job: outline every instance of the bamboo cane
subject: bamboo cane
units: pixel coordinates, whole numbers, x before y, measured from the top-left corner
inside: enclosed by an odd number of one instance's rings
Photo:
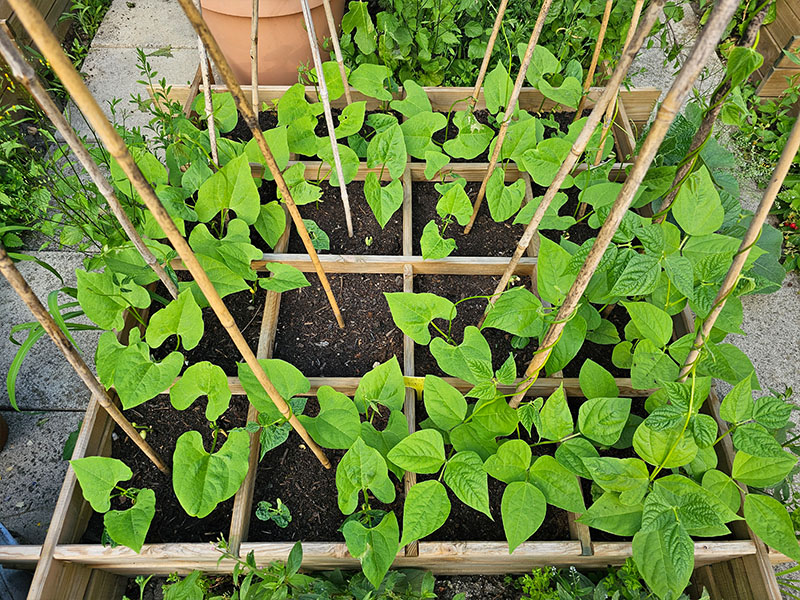
[[[188,118],[192,111],[192,105],[197,94],[202,80],[202,68],[199,63],[194,77],[191,82],[186,99],[183,106],[183,115]]]
[[[583,86],[583,93],[574,117],[573,122],[577,120],[581,117],[586,101],[588,93],[593,81],[600,54],[608,26],[611,12],[613,4],[613,0],[607,0],[605,6],[600,28],[589,68]]]
[[[344,323],[335,298],[316,251],[300,214],[259,126],[257,119],[230,66],[199,11],[195,7],[191,0],[178,0],[193,27],[204,42],[225,83],[233,96],[239,111],[255,138],[270,171],[273,175],[277,186],[293,220],[294,225],[315,268],[340,328],[344,328]]]
[[[501,0],[493,27],[482,62],[473,92],[471,102],[474,107],[478,99],[488,67],[495,42],[502,24],[503,18],[508,4],[508,0]]]
[[[515,395],[511,398],[510,405],[515,408],[519,405],[527,386],[537,377],[562,333],[567,321],[572,317],[585,290],[631,203],[672,122],[678,113],[693,84],[716,47],[727,25],[738,6],[738,0],[720,0],[715,6],[709,20],[666,96],[623,186],[611,210],[555,319],[555,323],[551,325],[529,365]]]
[[[338,36],[338,33],[330,3],[330,0],[322,0],[330,35],[334,50],[336,61],[338,65],[344,88],[345,97],[347,105],[352,104],[352,99],[351,92],[344,63]]]
[[[631,21],[623,46],[622,53],[624,54],[632,40],[634,32],[637,28],[643,7],[644,0],[636,0],[632,14]],[[606,111],[601,134],[601,140],[604,142],[613,123],[616,101],[610,103]],[[595,158],[595,164],[599,164],[602,154],[602,143]],[[617,84],[615,91],[615,97],[619,87]]]
[[[257,119],[259,114],[258,76],[258,40],[259,18],[259,0],[252,0],[251,37],[250,57],[251,61],[251,94],[253,109]]]
[[[486,173],[483,179],[473,206],[473,213],[464,230],[465,235],[471,231],[484,197],[489,179],[497,164],[510,121],[515,109],[522,86],[525,80],[530,63],[548,12],[553,0],[543,0],[539,14],[527,46],[504,116],[495,144]]]
[[[655,223],[661,223],[664,219],[669,208],[674,201],[683,182],[691,173],[695,165],[700,152],[713,131],[714,125],[725,103],[725,99],[731,91],[732,82],[730,78],[726,77],[715,90],[710,101],[709,108],[706,112],[700,126],[694,136],[688,154],[681,162],[678,167],[670,190],[665,197],[654,219]],[[763,8],[751,18],[737,45],[741,47],[753,47],[757,42],[759,30],[767,14],[769,7],[767,3]]]
[[[144,242],[122,207],[113,189],[77,135],[53,101],[36,75],[34,70],[25,59],[5,28],[0,28],[0,54],[11,69],[15,79],[24,86],[64,138],[106,200],[112,212],[131,241],[146,263],[156,274],[172,297],[177,299],[178,291],[177,286]]]
[[[338,148],[338,144],[334,128],[331,107],[320,54],[308,0],[301,0],[301,5],[305,21],[308,36],[319,84],[319,94],[322,102],[332,151],[332,155],[338,179],[345,216],[346,223],[349,237],[353,237],[353,228],[348,195]],[[346,79],[344,88],[347,88]]]
[[[679,381],[685,381],[699,359],[701,349],[708,339],[712,329],[728,298],[735,288],[742,270],[752,248],[757,241],[770,210],[796,155],[800,149],[800,119],[797,119],[791,131],[772,176],[735,256],[717,294],[709,314],[703,322],[679,375]]]
[[[204,106],[207,122],[212,159],[215,165],[219,165],[219,160],[216,136],[216,126],[213,114],[213,105],[209,75],[209,68],[208,59],[202,39],[198,35],[197,39],[204,99]],[[200,11],[200,0],[194,0],[196,9]]]
[[[204,294],[214,312],[271,400],[325,467],[330,469],[330,463],[322,450],[312,439],[267,376],[191,248],[178,230],[173,221],[138,167],[121,137],[108,120],[37,9],[27,0],[9,0],[10,5],[40,51],[48,61],[77,106],[82,112],[137,191]],[[237,87],[240,97],[240,108],[250,108],[246,101],[242,102],[241,89]],[[181,0],[184,7],[194,8],[191,0]]]
[[[168,475],[169,469],[160,457],[140,435],[109,397],[106,391],[85,363],[80,355],[40,301],[6,252],[5,247],[0,244],[0,271],[8,281],[65,357],[87,387],[110,416],[132,441],[142,450],[158,469]]]
[[[555,197],[566,177],[570,173],[587,146],[592,134],[599,124],[606,107],[611,104],[618,86],[625,77],[636,54],[644,43],[666,0],[654,0],[650,5],[629,47],[620,59],[610,80],[591,112],[581,132],[545,194],[516,246],[515,251],[494,292],[489,301],[491,305],[505,289],[518,264],[534,237],[546,211]]]

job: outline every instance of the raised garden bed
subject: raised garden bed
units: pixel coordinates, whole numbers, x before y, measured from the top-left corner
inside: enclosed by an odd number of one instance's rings
[[[255,304],[264,306],[257,340],[259,358],[286,358],[302,369],[310,379],[309,407],[313,406],[317,389],[326,384],[352,397],[362,372],[396,354],[401,361],[403,373],[408,378],[425,376],[433,370],[423,348],[395,328],[388,313],[384,315],[383,291],[428,291],[457,299],[473,292],[490,294],[494,278],[502,273],[508,260],[481,246],[444,259],[423,261],[414,242],[415,210],[426,211],[424,191],[416,193],[424,183],[424,163],[408,163],[404,180],[404,197],[395,232],[385,238],[402,239],[401,252],[363,253],[356,245],[363,240],[331,237],[331,253],[320,255],[349,328],[340,333],[315,280],[309,288],[282,294],[260,292]],[[357,568],[360,563],[350,556],[336,529],[340,521],[331,486],[332,472],[325,473],[294,436],[259,464],[258,450],[251,447],[249,472],[225,517],[210,527],[225,535],[231,548],[243,555],[252,550],[258,564],[285,559],[295,539],[304,541],[304,569]],[[122,575],[183,573],[194,569],[222,573],[232,571],[232,561],[219,561],[219,554],[210,544],[184,538],[173,540],[164,531],[164,543],[147,543],[138,554],[124,547],[111,548],[79,542],[91,513],[70,470],[64,483],[32,589],[31,598],[95,598],[119,588]],[[522,543],[510,556],[501,531],[493,530],[491,520],[480,519],[481,540],[467,537],[475,528],[444,530],[409,546],[396,557],[395,566],[426,568],[438,573],[513,573],[544,565],[590,567],[621,563],[632,554],[630,540],[593,541],[592,530],[576,521],[577,514],[549,508],[546,525],[532,541]],[[765,548],[742,523],[732,523],[733,539],[695,541],[694,550],[696,568],[736,559],[752,575],[741,597],[777,598]],[[111,455],[112,424],[93,398],[77,444],[75,456]],[[307,528],[280,532],[251,520],[253,502],[277,496],[298,511],[297,517]],[[294,249],[290,235],[285,235],[275,254],[253,264],[261,272],[269,261],[281,262],[313,274],[310,259],[303,253],[279,252]],[[568,397],[582,396],[577,377],[540,378],[528,391],[528,396],[548,396],[562,384]],[[416,430],[425,415],[418,407],[418,380],[407,378],[405,411],[410,432]],[[452,172],[471,182],[480,181],[486,170],[486,163],[457,163]],[[428,90],[437,111],[468,94],[463,90]],[[658,94],[654,90],[642,104],[628,102],[628,114],[641,126]],[[530,286],[536,266],[535,255],[519,262],[520,285]],[[271,482],[270,469],[288,460],[294,469],[282,483]],[[639,398],[643,391],[634,389],[629,379],[614,379],[622,396]],[[717,447],[721,468],[729,473],[732,450],[724,445]],[[685,312],[676,317],[675,336],[681,336],[692,328]],[[494,357],[511,348],[509,336],[497,335]],[[239,380],[228,378],[237,405],[245,392]],[[537,91],[527,90],[520,99],[538,107],[542,100]],[[478,318],[464,304],[462,327]],[[518,352],[519,368],[524,368],[533,349]],[[517,180],[522,175],[511,166],[505,172],[506,182]],[[314,542],[308,528],[321,527],[324,519],[326,528]],[[463,393],[472,386],[462,381],[446,378]],[[283,92],[267,87],[261,94],[267,100]],[[319,173],[320,163],[307,162],[306,173]],[[512,251],[519,232],[507,227]],[[356,358],[352,364],[334,363],[335,356]],[[368,171],[363,163],[354,181],[363,181]],[[324,495],[320,503],[303,504],[313,494]],[[340,207],[333,189],[327,207]],[[418,477],[406,473],[406,492]],[[371,344],[369,351],[357,357],[359,345]],[[341,454],[334,450],[328,454],[335,465]],[[256,414],[251,405],[246,420],[255,421]],[[397,503],[405,493],[397,484]],[[504,386],[501,391],[510,394],[514,386]],[[134,324],[129,318],[123,337]],[[308,476],[317,469],[320,477]],[[369,295],[375,308],[370,312]]]

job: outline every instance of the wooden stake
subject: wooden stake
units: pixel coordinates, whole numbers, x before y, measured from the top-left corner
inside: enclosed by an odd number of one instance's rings
[[[575,165],[587,146],[592,134],[597,127],[606,108],[615,96],[617,88],[626,75],[635,56],[643,44],[660,13],[665,0],[654,0],[650,5],[641,26],[637,29],[636,34],[630,46],[622,56],[611,78],[590,114],[581,132],[534,213],[521,238],[509,263],[489,301],[491,305],[505,289],[518,264],[534,237],[547,209],[558,192],[567,175],[571,173]]]
[[[169,469],[160,457],[140,435],[109,397],[106,391],[85,363],[80,355],[43,305],[18,270],[2,245],[0,243],[0,271],[31,311],[90,391],[117,424],[125,433],[163,473],[168,474]]]
[[[251,92],[253,111],[258,118],[259,112],[258,85],[258,41],[259,19],[259,0],[252,0],[251,37],[250,57],[251,61]]]
[[[686,359],[680,373],[679,381],[684,381],[693,369],[703,346],[709,338],[711,331],[729,296],[733,292],[745,263],[752,248],[756,243],[761,233],[762,227],[796,155],[800,149],[800,118],[795,123],[786,142],[773,174],[736,254],[717,294],[709,314],[703,322],[696,336],[693,346]]]
[[[173,298],[177,298],[178,290],[176,285],[141,238],[122,207],[112,187],[59,109],[55,104],[29,64],[5,28],[0,27],[0,54],[11,69],[15,79],[24,86],[64,138],[108,203],[109,207],[124,231],[144,260],[152,269]]]
[[[506,133],[517,103],[522,86],[525,80],[529,65],[548,12],[553,0],[543,0],[541,8],[522,61],[504,116],[487,169],[473,206],[473,213],[464,230],[464,234],[468,234],[471,230],[476,218],[484,197],[489,178],[493,172],[498,161]]]
[[[308,0],[301,0],[301,3],[311,50],[316,69],[320,96],[323,106],[332,152],[333,160],[337,174],[349,237],[353,238],[353,227],[347,190],[336,137],[328,92],[323,71],[321,58]]]
[[[202,67],[199,63],[194,77],[189,87],[189,91],[186,99],[183,105],[183,110],[184,116],[188,118],[192,111],[192,105],[197,95],[202,78]]]
[[[593,81],[595,72],[606,33],[614,0],[607,0],[606,2],[601,24],[590,65],[583,86],[583,93],[574,117],[573,122],[581,118],[586,101],[588,93]]]
[[[689,151],[678,167],[671,187],[654,218],[654,223],[661,223],[664,219],[669,208],[672,204],[683,182],[692,172],[702,148],[712,133],[714,125],[725,103],[726,98],[731,90],[731,79],[726,77],[714,91],[709,106],[698,129],[693,138]],[[753,16],[738,43],[738,47],[751,47],[755,45],[758,38],[758,34],[769,9],[769,5],[765,4],[763,8]]]
[[[198,35],[198,50],[204,98],[204,104],[207,121],[212,160],[219,167],[219,160],[216,136],[216,126],[213,114],[213,105],[209,75],[209,68],[208,59],[202,39]],[[196,9],[200,11],[200,0],[194,0]]]
[[[130,181],[194,278],[216,315],[271,400],[326,468],[330,468],[330,463],[321,448],[312,440],[303,426],[277,391],[253,353],[224,303],[189,245],[180,233],[164,207],[136,164],[126,145],[114,127],[110,123],[39,12],[28,0],[9,0],[10,5],[33,40],[78,107]],[[194,11],[193,18],[203,21],[190,0],[180,0],[185,10],[190,9]],[[242,102],[242,93],[237,83],[240,110],[250,108],[246,101]],[[280,173],[275,166],[276,180],[280,178]],[[253,115],[250,111],[248,121],[252,123]]]
[[[527,369],[523,380],[509,404],[514,408],[518,406],[524,394],[525,387],[535,380],[548,358],[553,348],[560,338],[567,321],[572,317],[588,284],[630,205],[672,122],[678,113],[695,80],[716,48],[724,30],[738,6],[738,0],[720,0],[714,7],[712,14],[664,100],[626,180],[611,210],[555,319],[555,323],[548,330]],[[642,34],[637,30],[637,38]]]
[[[351,92],[344,63],[338,36],[338,33],[330,3],[330,0],[323,0],[323,5],[329,30],[331,42],[332,42],[336,59],[344,87],[346,103],[348,105],[352,103],[352,99]]]
[[[508,0],[501,0],[501,2],[487,46],[479,72],[473,92],[471,101],[473,108],[477,102],[488,67],[495,42],[502,24],[503,18],[508,4]]]
[[[316,271],[340,327],[344,329],[344,323],[337,303],[316,251],[300,214],[261,130],[256,117],[230,66],[199,11],[195,7],[191,0],[178,0],[190,22],[206,46],[211,58],[218,68],[226,86],[231,91],[240,113],[247,124],[261,151],[267,165],[275,180],[278,189],[291,215],[295,227],[303,242],[305,248],[315,266]]]

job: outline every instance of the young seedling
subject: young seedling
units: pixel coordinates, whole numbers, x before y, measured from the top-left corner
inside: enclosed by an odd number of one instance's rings
[[[292,517],[289,508],[278,497],[275,505],[268,501],[260,501],[256,508],[255,514],[258,519],[265,522],[272,522],[279,528],[286,528],[292,520]]]

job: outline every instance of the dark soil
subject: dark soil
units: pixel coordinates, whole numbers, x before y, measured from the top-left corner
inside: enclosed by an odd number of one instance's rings
[[[586,340],[578,354],[563,370],[564,377],[578,377],[582,365],[586,359],[591,359],[608,370],[615,377],[630,377],[630,371],[626,369],[621,369],[615,366],[612,361],[612,353],[614,346],[599,344]],[[629,312],[621,305],[616,305],[609,316],[602,316],[616,326],[620,338],[624,339],[624,327],[630,320]]]
[[[403,291],[402,275],[382,274],[329,274],[328,278],[345,322],[345,329],[340,329],[318,278],[310,273],[311,286],[283,293],[277,329],[274,356],[291,362],[307,376],[361,376],[371,369],[375,362],[384,362],[396,355],[401,364],[403,360],[403,334],[395,326],[382,293]]]
[[[418,275],[414,277],[415,291],[433,293],[455,302],[471,296],[492,294],[500,277],[492,276],[446,275]],[[512,335],[497,329],[486,328],[482,332],[492,351],[493,369],[498,370],[510,353],[514,352],[518,373],[522,373],[533,356],[536,344],[532,343],[522,350],[516,350],[511,347]],[[457,306],[457,317],[453,320],[451,335],[458,343],[462,343],[464,329],[468,326],[477,324],[487,304],[486,300],[476,299],[463,302]],[[428,374],[445,376],[436,363],[427,346],[415,345],[415,372],[418,377]],[[530,286],[530,278],[526,277],[520,281],[520,285]],[[437,326],[447,328],[447,323],[442,320],[436,320]]]
[[[336,467],[347,450],[325,450],[333,468],[326,470],[306,447],[296,433],[292,432],[285,443],[267,454],[261,462],[257,471],[248,541],[304,541],[345,541],[339,529],[346,518],[338,508],[338,493],[335,480]],[[258,502],[264,500],[274,503],[278,497],[290,508],[292,520],[286,528],[279,528],[272,522],[262,522],[256,517],[255,512]],[[390,473],[390,477],[395,487],[396,496],[394,502],[387,505],[370,498],[372,509],[391,510],[401,516],[404,499],[404,484]],[[318,414],[319,407],[315,398],[310,398],[303,413],[312,416]],[[388,420],[387,416],[375,418],[373,424],[379,431],[384,428]]]
[[[364,195],[364,182],[358,181],[347,185],[354,234],[352,238],[348,236],[340,188],[331,186],[327,181],[321,184],[323,202],[313,203],[299,207],[302,217],[316,222],[330,238],[330,252],[336,254],[361,255],[402,255],[402,208],[398,209],[382,230]],[[290,239],[288,251],[294,253],[307,253],[298,233],[293,229]]]
[[[485,198],[470,234],[464,235],[462,226],[454,221],[446,229],[442,237],[455,239],[457,246],[451,256],[512,256],[525,229],[524,224],[512,225],[513,217],[501,223],[493,221]],[[443,222],[436,211],[436,204],[441,196],[432,182],[416,182],[412,184],[413,220],[412,226],[413,250],[416,255],[421,255],[420,239],[424,228],[430,220],[435,220],[441,229]],[[590,228],[584,220],[564,232],[556,230],[545,230],[541,233],[550,240],[557,241],[564,237],[575,243],[580,244],[597,234],[597,230]],[[578,205],[579,189],[572,187],[565,191],[569,198],[559,211],[560,216],[574,216]],[[481,182],[466,182],[465,190],[471,201],[476,198]],[[532,192],[534,198],[545,195],[546,189],[532,182]]]
[[[438,530],[423,540],[428,541],[506,541],[501,515],[501,499],[507,485],[489,476],[488,481],[490,511],[492,515],[492,519],[461,502],[450,489],[446,487],[451,506],[450,514],[444,525]],[[545,518],[541,526],[528,541],[562,541],[570,539],[567,511],[548,505]],[[552,454],[553,449],[545,446],[533,446],[532,451],[535,457],[545,454]],[[438,475],[418,475],[418,481],[435,479]]]
[[[401,113],[393,110],[366,110],[364,116],[364,122],[358,134],[368,141],[375,135],[375,130],[367,124],[368,117],[372,114],[388,114],[392,115],[397,119],[398,123],[402,123],[403,117]],[[315,134],[321,138],[328,138],[328,131],[326,118],[323,111],[318,118],[318,123],[315,129]],[[339,124],[339,120],[342,110],[337,108],[332,108],[331,111],[335,127]],[[347,140],[340,140],[339,143],[345,144]],[[315,157],[305,157],[314,160],[319,160]]]
[[[236,141],[248,142],[252,137],[251,131],[244,121],[240,114],[235,128],[223,136]],[[261,111],[259,114],[259,124],[262,131],[276,127],[278,120],[276,111]]]
[[[118,429],[113,433],[112,456],[121,460],[133,470],[133,479],[120,484],[127,488],[151,488],[157,497],[156,511],[146,539],[146,543],[189,542],[214,542],[220,534],[228,535],[233,503],[233,498],[222,503],[205,519],[197,519],[186,514],[174,493],[171,476],[162,474],[126,435]],[[149,427],[146,440],[170,467],[177,439],[182,434],[191,430],[201,432],[206,450],[211,449],[212,435],[205,416],[206,399],[202,396],[190,407],[184,411],[177,411],[170,404],[169,396],[164,394],[130,410],[124,411],[125,416],[136,425]],[[245,426],[248,406],[247,398],[243,396],[233,396],[229,410],[217,421],[223,430]],[[84,539],[90,543],[99,543],[103,529],[103,517],[96,513],[91,517]],[[117,498],[112,501],[112,509],[123,510],[130,507],[129,501]],[[218,445],[225,442],[221,432]]]
[[[491,218],[485,201],[476,219],[473,230],[467,235],[463,235],[463,227],[453,220],[444,232],[442,237],[455,239],[457,246],[451,256],[512,256],[516,245],[525,229],[522,225],[511,225],[511,220],[499,224]],[[436,211],[436,205],[441,195],[435,188],[435,184],[428,182],[413,182],[412,187],[412,234],[414,255],[421,256],[420,240],[424,228],[430,220],[434,219],[441,229],[442,221]],[[474,201],[480,186],[480,182],[467,182],[465,190],[471,201]]]
[[[186,366],[205,360],[210,361],[219,366],[229,375],[235,376],[237,372],[237,362],[243,361],[239,352],[228,334],[224,329],[211,308],[203,308],[202,312],[204,325],[204,333],[198,345],[190,350],[180,350],[184,354]],[[257,348],[266,290],[258,289],[255,296],[248,290],[225,296],[224,302],[252,350]],[[177,337],[173,335],[167,338],[161,346],[151,350],[154,360],[160,361],[177,347]],[[158,293],[166,297],[165,292],[162,288]]]
[[[434,590],[438,600],[453,600],[458,593],[463,593],[466,600],[520,600],[522,596],[522,591],[514,587],[510,582],[506,582],[506,575],[457,575],[455,576],[437,576]]]

